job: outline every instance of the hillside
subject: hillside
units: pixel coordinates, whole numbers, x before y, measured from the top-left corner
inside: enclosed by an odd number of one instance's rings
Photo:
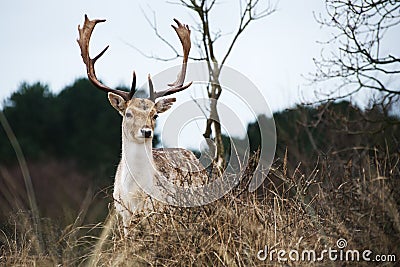
[[[47,86],[39,83],[31,85],[25,84],[5,102],[3,111],[21,147],[27,162],[27,169],[22,169],[5,128],[0,127],[0,195],[1,263],[7,265],[34,265],[43,266],[59,264],[67,266],[79,264],[133,266],[143,265],[182,266],[257,266],[271,264],[270,259],[260,260],[256,255],[267,246],[271,250],[313,250],[320,252],[328,247],[336,248],[338,239],[346,239],[348,249],[371,250],[374,255],[400,255],[400,119],[378,106],[364,111],[348,102],[328,103],[312,107],[299,106],[274,114],[277,133],[277,147],[274,163],[261,188],[256,193],[249,193],[246,188],[253,166],[243,166],[241,183],[235,189],[220,200],[199,208],[168,208],[144,219],[139,215],[132,228],[132,240],[124,240],[120,222],[112,214],[111,198],[113,177],[120,155],[120,119],[101,92],[86,89],[91,86],[87,80],[79,79],[58,94],[52,94]],[[28,211],[30,206],[22,173],[29,171],[38,205],[38,218]],[[257,151],[260,142],[258,123],[248,124],[248,137],[253,152]],[[312,265],[312,260],[291,261],[290,266]],[[326,258],[321,265],[334,266]],[[272,119],[260,114],[258,121]],[[278,264],[276,253],[271,263]],[[361,267],[369,262],[360,261]]]

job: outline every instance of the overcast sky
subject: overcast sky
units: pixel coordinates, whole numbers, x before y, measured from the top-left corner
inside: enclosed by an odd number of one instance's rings
[[[170,25],[174,17],[190,25],[195,25],[196,16],[185,7],[164,1],[150,0],[133,1],[129,0],[112,1],[94,0],[84,1],[17,0],[0,2],[0,31],[1,35],[0,64],[0,99],[6,98],[24,81],[30,83],[38,81],[48,84],[51,90],[57,93],[76,79],[85,76],[85,69],[76,40],[78,36],[77,25],[83,23],[84,14],[88,14],[90,19],[101,18],[108,21],[97,26],[91,41],[92,56],[109,44],[109,50],[96,65],[97,76],[106,84],[111,87],[122,85],[129,86],[131,82],[131,71],[136,70],[139,85],[145,83],[148,72],[153,75],[180,63],[180,59],[167,62],[162,62],[147,58],[134,49],[130,44],[149,54],[162,57],[170,57],[175,55],[155,35],[145,18],[143,12],[151,17],[155,14],[160,33],[180,50],[180,44]],[[309,82],[301,76],[314,71],[313,58],[318,57],[322,48],[318,41],[326,40],[329,34],[316,23],[313,14],[324,12],[324,0],[293,1],[281,0],[277,5],[277,11],[270,16],[252,23],[241,36],[226,64],[248,78],[261,92],[273,111],[281,110],[300,101],[302,95],[309,96],[313,95],[313,87],[304,86]],[[239,16],[238,1],[225,0],[216,5],[211,15],[211,26],[214,31],[220,31],[225,34],[216,44],[216,54],[220,57],[225,52],[232,37],[231,33],[237,29]],[[192,55],[196,55],[196,48],[192,46]],[[243,116],[241,120],[250,121],[249,117]],[[266,6],[267,1],[261,4]]]
[[[166,68],[178,64],[180,60],[169,62],[160,62],[144,57],[126,43],[132,44],[147,53],[165,57],[173,55],[164,44],[157,39],[145,19],[142,10],[150,16],[155,12],[160,32],[171,42],[180,45],[170,26],[172,18],[176,17],[190,25],[194,24],[195,15],[182,6],[169,4],[165,1],[150,0],[134,1],[130,0],[110,1],[84,1],[16,0],[14,1],[1,1],[0,6],[1,13],[0,20],[1,45],[0,56],[1,60],[0,99],[4,99],[24,81],[30,82],[40,81],[49,85],[51,90],[58,92],[65,86],[72,83],[76,78],[85,76],[85,70],[77,43],[77,25],[83,23],[83,17],[86,12],[90,18],[105,18],[107,22],[97,26],[91,45],[93,54],[109,44],[110,48],[96,66],[98,76],[109,86],[130,85],[132,68],[136,70],[139,84],[144,83],[148,72],[154,75]],[[273,110],[281,109],[290,105],[299,100],[300,91],[306,82],[301,75],[314,71],[313,57],[318,57],[322,47],[316,43],[327,36],[313,18],[313,12],[323,12],[323,0],[297,1],[281,0],[277,5],[278,9],[276,13],[252,24],[241,37],[227,63],[231,67],[242,73],[255,83],[268,99]],[[214,30],[220,30],[224,33],[231,33],[236,29],[239,15],[237,1],[220,1],[212,14],[211,23]],[[223,54],[232,36],[228,34],[219,40],[217,47],[217,54]]]

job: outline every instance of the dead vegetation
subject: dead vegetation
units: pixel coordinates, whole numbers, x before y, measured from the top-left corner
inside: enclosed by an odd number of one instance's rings
[[[399,210],[400,194],[400,158],[398,153],[389,154],[385,152],[375,151],[356,164],[348,162],[345,166],[326,159],[319,161],[311,173],[303,173],[300,166],[290,173],[287,167],[287,157],[275,163],[268,175],[268,180],[263,189],[255,193],[249,193],[240,186],[222,198],[206,206],[195,208],[184,208],[170,207],[162,211],[156,211],[148,216],[138,214],[130,230],[131,236],[125,240],[121,224],[111,207],[109,216],[104,222],[94,225],[80,225],[78,217],[75,223],[63,229],[57,228],[57,222],[46,219],[41,219],[41,238],[37,236],[34,225],[28,213],[20,212],[9,220],[8,228],[1,231],[1,264],[8,266],[51,266],[59,264],[63,266],[88,265],[93,266],[270,266],[302,266],[313,265],[334,266],[339,263],[326,259],[320,262],[306,261],[279,262],[275,255],[271,261],[268,257],[264,262],[257,258],[257,253],[267,245],[269,250],[314,250],[319,253],[328,247],[336,248],[338,239],[343,238],[347,241],[346,249],[371,250],[375,254],[400,256],[400,215]],[[353,265],[356,263],[343,261],[340,265]],[[361,266],[371,264],[361,260],[357,265]],[[83,209],[88,209],[90,205],[82,205]],[[240,185],[247,183],[245,178]],[[80,216],[87,211],[82,210]],[[355,149],[354,153],[361,153]],[[387,262],[381,266],[387,266]]]

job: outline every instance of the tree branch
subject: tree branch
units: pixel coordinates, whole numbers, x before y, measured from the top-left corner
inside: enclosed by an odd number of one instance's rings
[[[241,34],[246,28],[250,23],[251,21],[260,19],[270,15],[276,11],[276,7],[271,7],[271,5],[265,9],[260,13],[257,15],[253,14],[254,9],[257,5],[259,1],[260,0],[256,0],[252,5],[252,1],[251,0],[247,3],[245,11],[241,11],[239,26],[229,46],[227,51],[223,57],[223,58],[220,65],[220,69],[223,69],[222,68],[230,54],[236,42]],[[247,17],[248,15],[247,20],[246,19],[246,15]]]

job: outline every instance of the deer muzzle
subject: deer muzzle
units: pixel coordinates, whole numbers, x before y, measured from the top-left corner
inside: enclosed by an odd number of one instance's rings
[[[153,130],[149,128],[145,127],[147,128],[142,128],[140,131],[142,135],[143,138],[152,138],[153,136]]]

